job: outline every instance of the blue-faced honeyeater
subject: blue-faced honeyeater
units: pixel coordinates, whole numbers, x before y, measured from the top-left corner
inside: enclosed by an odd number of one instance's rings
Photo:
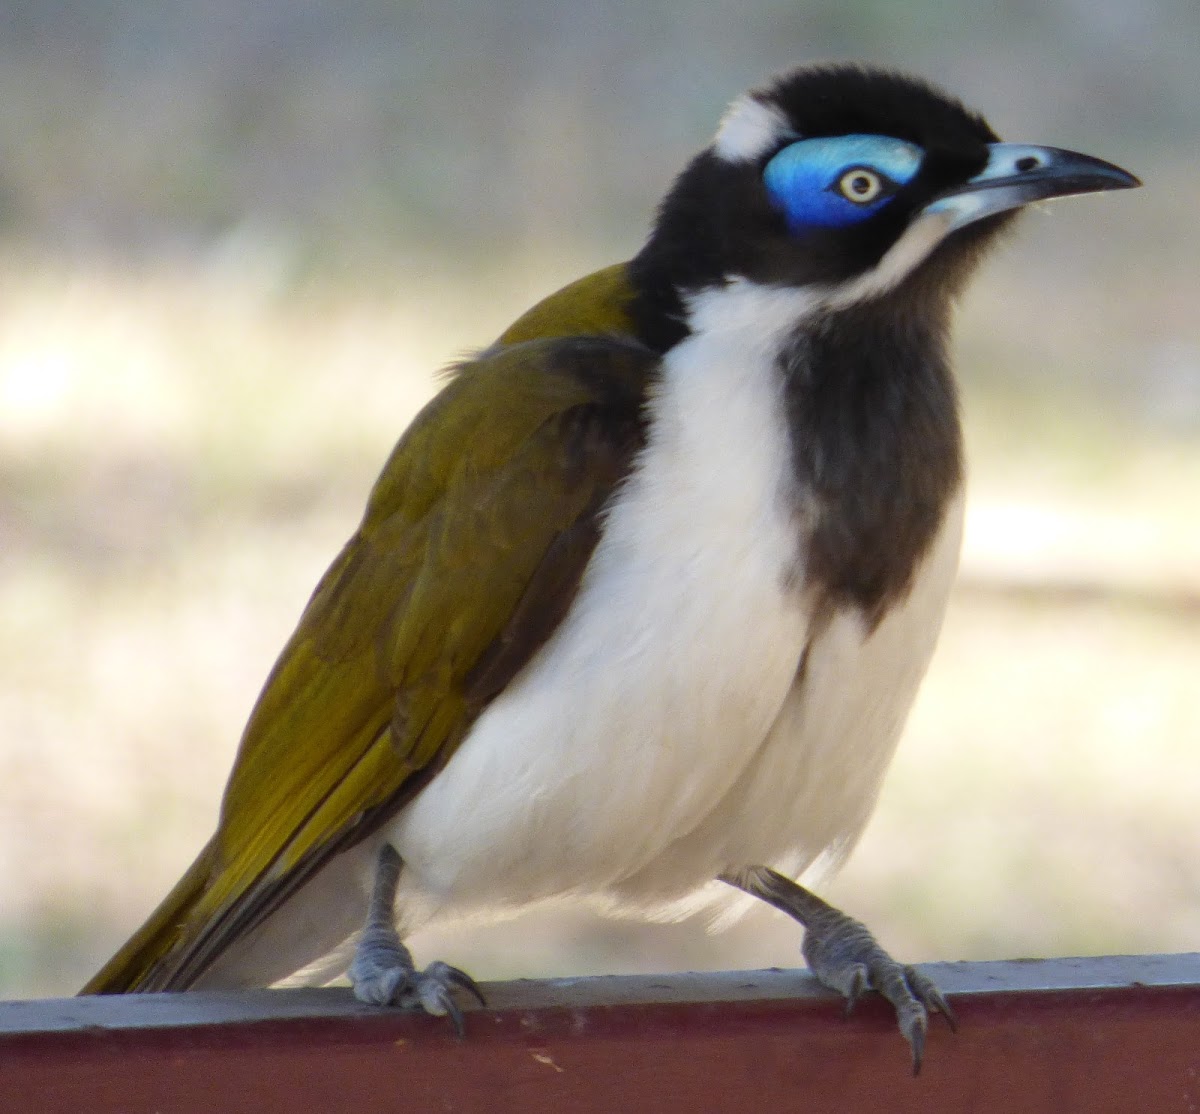
[[[357,995],[370,1003],[419,1005],[463,1025],[456,993],[478,991],[466,974],[440,961],[419,969],[402,938],[430,920],[570,895],[659,917],[681,915],[752,894],[805,924],[804,953],[816,976],[851,999],[874,988],[892,1003],[919,1066],[930,1010],[951,1013],[929,978],[890,959],[864,928],[792,880],[817,860],[844,857],[864,827],[939,630],[959,551],[963,498],[960,428],[946,342],[952,302],[999,231],[1029,202],[1139,184],[1112,164],[1057,148],[1001,143],[984,119],[924,82],[869,68],[829,66],[796,70],[734,101],[714,137],[671,185],[641,251],[546,298],[454,374],[403,434],[372,491],[362,523],[323,577],[269,677],[246,727],[211,841],[151,918],[84,989],[99,993],[269,985],[305,968],[319,981],[348,970]]]

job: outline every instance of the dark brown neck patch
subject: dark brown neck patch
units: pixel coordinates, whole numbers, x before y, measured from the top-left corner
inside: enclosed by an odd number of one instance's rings
[[[785,395],[800,513],[808,532],[805,589],[815,595],[821,610],[857,607],[873,630],[890,607],[908,595],[916,571],[937,535],[948,505],[962,481],[962,452],[956,393],[944,351],[948,304],[938,313],[897,295],[840,311],[807,325],[784,357]]]

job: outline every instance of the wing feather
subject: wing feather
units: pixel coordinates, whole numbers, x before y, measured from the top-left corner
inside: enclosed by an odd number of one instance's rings
[[[640,344],[614,337],[538,339],[502,347],[464,364],[401,438],[373,491],[363,522],[320,582],[265,686],[246,728],[224,799],[217,833],[181,885],[140,932],[84,989],[88,992],[186,988],[234,941],[256,926],[331,855],[362,838],[394,813],[448,760],[482,709],[536,653],[569,608],[599,535],[602,510],[642,442],[642,401],[658,357]]]

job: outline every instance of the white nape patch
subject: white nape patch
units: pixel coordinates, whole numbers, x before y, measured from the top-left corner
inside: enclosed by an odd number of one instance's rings
[[[752,94],[745,94],[732,102],[720,124],[713,143],[714,154],[725,161],[733,163],[753,161],[779,145],[785,139],[795,137],[787,119],[778,108],[759,99]]]
[[[837,309],[868,300],[890,291],[912,272],[955,227],[952,214],[945,210],[925,210],[915,219],[892,245],[875,266],[844,287],[837,288],[822,300],[829,309]]]
[[[794,506],[792,460],[776,355],[787,334],[812,307],[806,293],[738,281],[687,299],[694,333],[665,355],[660,379],[649,402],[647,442],[607,514],[605,528],[573,606],[554,636],[482,715],[450,762],[389,827],[388,836],[407,864],[400,890],[443,900],[448,911],[517,904],[564,894],[612,895],[625,880],[647,871],[671,846],[704,824],[753,762],[788,696],[808,637],[808,610],[795,585],[804,555]],[[677,898],[708,881],[728,863],[723,846],[716,842],[646,900],[649,905]]]

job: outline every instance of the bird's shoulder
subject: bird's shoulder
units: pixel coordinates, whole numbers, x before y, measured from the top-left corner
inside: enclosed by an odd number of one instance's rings
[[[530,340],[585,335],[623,337],[632,336],[635,331],[632,311],[634,296],[629,263],[618,263],[598,270],[570,283],[538,302],[515,321],[500,337],[499,344],[510,345]]]

